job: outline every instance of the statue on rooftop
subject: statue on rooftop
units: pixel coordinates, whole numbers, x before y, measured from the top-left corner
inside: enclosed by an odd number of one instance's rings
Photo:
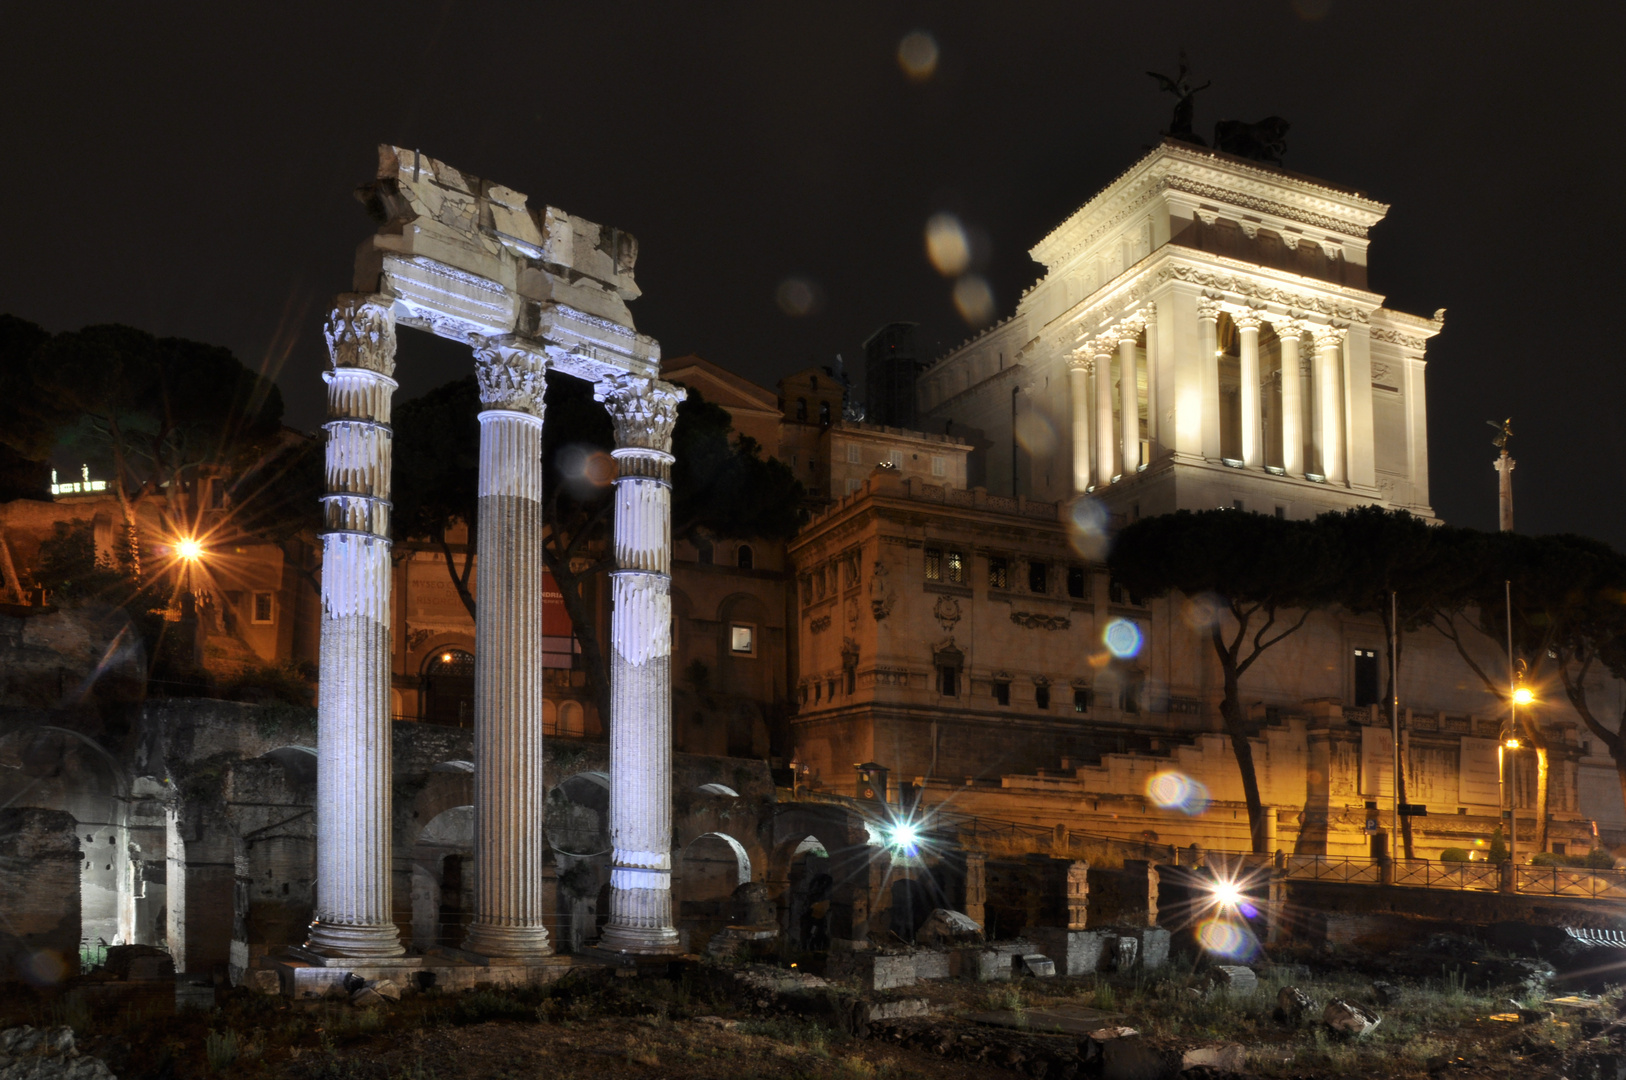
[[[1196,94],[1211,86],[1211,82],[1193,88],[1187,80],[1189,64],[1183,49],[1179,53],[1178,73],[1174,78],[1148,71],[1147,75],[1158,81],[1161,90],[1175,95],[1177,100],[1168,130],[1164,134],[1168,137],[1200,146],[1207,145],[1193,130],[1194,102]]]
[[[1487,421],[1487,424],[1497,430],[1498,434],[1493,440],[1493,445],[1499,449],[1505,452],[1508,443],[1512,437],[1511,426],[1511,418],[1507,418],[1499,424],[1494,421]]]

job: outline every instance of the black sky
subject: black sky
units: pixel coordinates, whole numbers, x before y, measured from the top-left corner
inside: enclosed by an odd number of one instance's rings
[[[1039,272],[1025,251],[1152,143],[1170,111],[1144,70],[1171,71],[1181,45],[1211,89],[1198,98],[1197,127],[1279,113],[1293,122],[1286,165],[1393,204],[1371,241],[1372,285],[1394,307],[1424,315],[1450,309],[1428,367],[1433,504],[1444,519],[1487,529],[1496,525],[1490,420],[1513,416],[1519,531],[1589,533],[1626,549],[1626,374],[1622,374],[1623,117],[1622,8],[1616,3],[1263,1],[1259,2],[892,4],[385,4],[0,5],[0,203],[5,209],[0,307],[57,331],[109,320],[223,344],[278,375],[294,425],[320,423],[321,318],[333,293],[349,288],[352,253],[371,226],[350,190],[373,176],[377,142],[395,141],[640,238],[638,325],[672,356],[693,351],[768,385],[805,362],[857,357],[864,337],[887,320],[918,320],[934,355],[969,334],[923,254],[922,229],[931,214],[950,209],[987,239],[979,260],[1004,315]],[[457,348],[406,334],[398,371],[407,397],[467,371]],[[910,83],[895,60],[900,38],[917,27],[935,35],[943,59],[929,83]],[[824,295],[817,314],[792,319],[776,306],[775,288],[790,275],[813,279]]]

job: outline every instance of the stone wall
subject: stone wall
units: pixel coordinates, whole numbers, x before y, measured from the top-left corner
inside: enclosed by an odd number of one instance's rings
[[[0,810],[0,897],[4,898],[4,920],[0,922],[0,983],[17,979],[46,985],[79,970],[80,920],[79,896],[80,850],[73,817],[66,812],[28,807],[12,807]]]

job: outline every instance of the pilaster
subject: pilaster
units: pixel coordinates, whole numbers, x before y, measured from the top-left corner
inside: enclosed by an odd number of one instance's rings
[[[1340,344],[1345,332],[1340,328],[1320,325],[1312,330],[1316,351],[1315,379],[1316,391],[1316,441],[1319,470],[1327,483],[1342,485],[1346,480],[1342,442],[1343,406],[1343,383],[1340,367]]]
[[[1119,358],[1121,440],[1122,448],[1122,474],[1127,477],[1137,472],[1141,464],[1137,359],[1139,328],[1138,324],[1126,324],[1120,327],[1117,339]]]
[[[1349,327],[1343,342],[1343,360],[1347,478],[1352,487],[1372,489],[1376,487],[1374,427],[1370,343],[1370,329],[1364,324],[1354,324]]]
[[[1221,309],[1218,301],[1205,298],[1197,302],[1198,338],[1198,358],[1200,406],[1201,455],[1208,460],[1217,461],[1222,458],[1222,443],[1219,402],[1219,351],[1217,343],[1217,322]]]
[[[1232,315],[1239,332],[1240,342],[1239,359],[1241,451],[1244,465],[1249,468],[1260,468],[1264,463],[1261,411],[1259,356],[1259,331],[1262,321],[1257,313],[1251,311]]]
[[[1106,336],[1093,342],[1094,362],[1096,418],[1095,422],[1096,448],[1096,482],[1098,487],[1104,488],[1110,485],[1115,474],[1116,456],[1114,433],[1111,370],[1115,342]]]
[[[1278,320],[1273,324],[1280,346],[1280,372],[1281,400],[1280,413],[1282,464],[1285,475],[1301,478],[1304,474],[1304,458],[1303,407],[1301,392],[1301,365],[1300,352],[1303,324],[1297,319],[1286,317]]]
[[[1091,360],[1088,356],[1076,353],[1068,358],[1068,379],[1071,410],[1071,438],[1073,489],[1074,494],[1084,493],[1091,485],[1090,464],[1090,424],[1088,394],[1088,383]]]

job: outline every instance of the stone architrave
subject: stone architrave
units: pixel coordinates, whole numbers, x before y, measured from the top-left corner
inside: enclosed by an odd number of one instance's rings
[[[670,489],[672,432],[685,391],[669,384],[633,376],[621,376],[599,382],[595,396],[604,403],[614,423],[619,474],[615,484],[613,603],[611,623],[610,813],[612,854],[610,916],[602,937],[603,948],[637,954],[669,954],[681,951],[671,903],[671,710]]]
[[[542,711],[542,439],[546,362],[540,351],[508,339],[477,339],[474,350],[482,410],[478,486],[479,585],[476,612],[474,715],[475,880],[474,913],[463,950],[482,956],[530,960],[553,953],[544,921],[542,844],[544,803]]]
[[[387,298],[358,294],[341,294],[324,328],[330,354],[325,478],[318,743],[321,761],[317,784],[317,904],[306,947],[327,957],[390,958],[404,953],[392,915],[390,867],[392,809],[390,703],[390,554],[389,523],[392,432],[389,426],[396,341],[393,315]]]

